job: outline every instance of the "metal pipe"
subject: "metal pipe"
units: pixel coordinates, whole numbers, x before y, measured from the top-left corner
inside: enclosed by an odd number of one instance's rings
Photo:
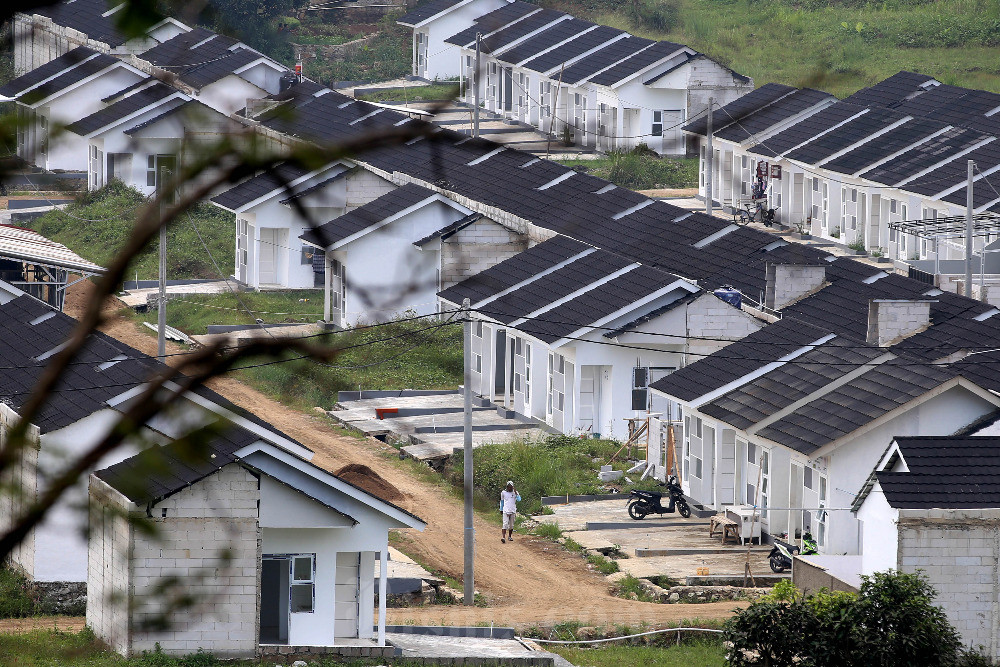
[[[474,606],[474,536],[473,513],[473,458],[472,435],[472,353],[471,349],[472,339],[472,323],[470,315],[470,301],[467,297],[463,301],[464,325],[464,385],[463,389],[464,409],[464,477],[463,481],[464,491],[464,602],[466,606]]]
[[[973,160],[967,160],[967,186],[966,209],[966,228],[965,251],[966,264],[965,277],[965,296],[972,298],[972,268],[973,246],[973,210],[974,206],[973,199],[973,176],[975,164]]]

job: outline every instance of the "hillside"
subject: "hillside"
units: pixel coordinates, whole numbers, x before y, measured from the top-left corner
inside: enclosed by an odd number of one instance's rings
[[[945,83],[1000,92],[1000,59],[996,48],[1000,45],[1000,4],[994,0],[886,0],[878,3],[865,0],[633,0],[628,4],[607,0],[541,0],[541,4],[645,37],[683,43],[703,52],[739,72],[753,77],[757,86],[770,82],[821,89],[843,97],[901,70],[913,70],[932,75]]]

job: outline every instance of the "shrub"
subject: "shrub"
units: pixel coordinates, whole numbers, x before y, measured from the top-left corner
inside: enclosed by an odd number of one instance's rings
[[[740,612],[726,623],[726,640],[731,643],[730,664],[736,667],[768,665],[808,664],[817,667],[833,667],[841,665],[876,665],[880,667],[923,667],[955,665],[960,660],[976,660],[975,654],[962,654],[960,639],[941,609],[932,603],[935,592],[921,574],[887,572],[863,577],[859,594],[823,591],[803,598],[787,586]]]
[[[557,523],[539,523],[533,531],[535,535],[549,539],[556,540],[562,537],[562,531]]]
[[[0,571],[0,618],[23,618],[37,614],[36,603],[30,585],[22,575],[3,567]]]
[[[636,26],[662,32],[667,32],[673,29],[677,22],[679,14],[679,2],[675,0],[635,0],[632,5],[630,18]]]
[[[638,601],[649,602],[655,602],[654,598],[643,587],[639,579],[629,574],[617,581],[614,587],[614,592],[616,596],[623,598],[631,599],[633,595]]]
[[[596,568],[595,569],[605,575],[612,574],[620,570],[618,562],[616,560],[610,559],[598,554],[592,554],[587,557],[587,561]]]

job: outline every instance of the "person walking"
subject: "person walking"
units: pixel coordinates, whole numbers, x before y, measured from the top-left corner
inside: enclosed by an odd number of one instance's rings
[[[500,507],[503,518],[501,533],[501,542],[513,541],[513,534],[514,520],[516,513],[516,503],[522,499],[516,490],[512,481],[508,481],[505,488],[500,495]]]

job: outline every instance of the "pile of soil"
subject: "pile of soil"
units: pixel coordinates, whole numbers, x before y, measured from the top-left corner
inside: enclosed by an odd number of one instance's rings
[[[359,464],[348,464],[337,470],[334,474],[345,481],[364,490],[369,493],[381,499],[389,501],[396,501],[403,500],[405,496],[394,486],[388,482],[376,472],[367,466]]]

